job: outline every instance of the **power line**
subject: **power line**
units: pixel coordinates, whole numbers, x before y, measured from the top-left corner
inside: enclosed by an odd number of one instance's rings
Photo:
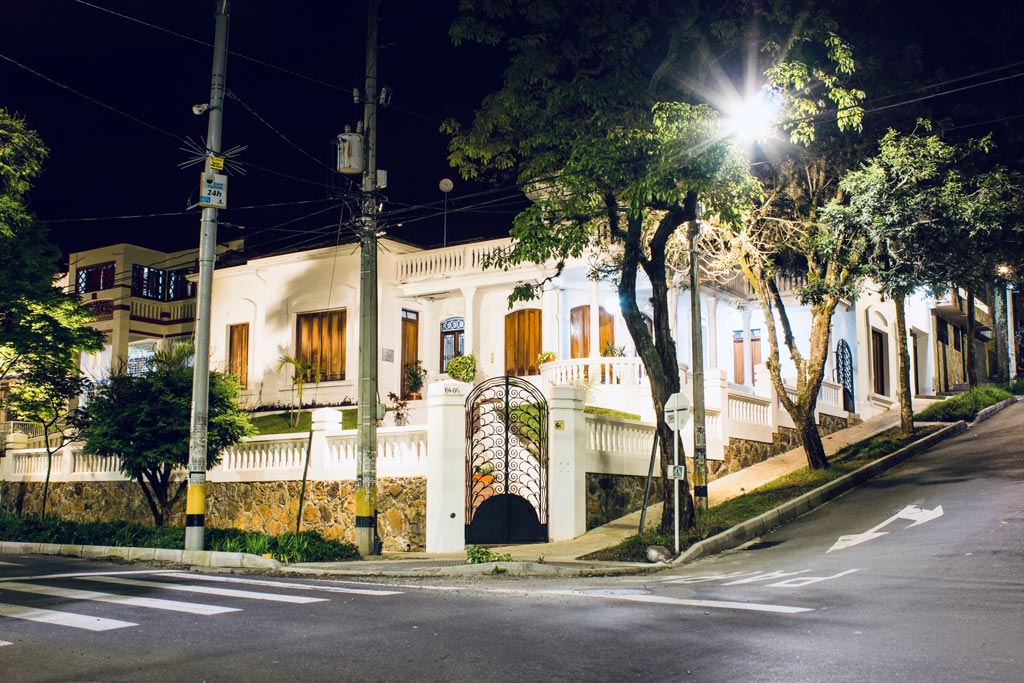
[[[240,99],[235,92],[229,90],[227,96],[234,100],[279,137],[296,150],[319,165],[333,172],[335,169],[321,160],[304,150],[271,124],[246,103]]]
[[[192,214],[194,210],[152,213],[95,217],[82,217],[55,219],[39,218],[46,223],[91,222],[161,217],[188,215]],[[232,211],[290,206],[332,201],[332,197],[312,200],[299,200],[295,201],[231,207]]]
[[[5,60],[26,71],[76,95],[103,108],[107,109],[179,142],[184,139],[183,136],[177,135],[133,115],[123,111],[83,93],[25,65],[1,53],[0,58]]]

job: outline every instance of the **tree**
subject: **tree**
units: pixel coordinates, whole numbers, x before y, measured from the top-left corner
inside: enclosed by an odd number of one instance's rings
[[[194,351],[190,345],[180,344],[171,348],[156,352],[144,375],[113,374],[106,383],[95,387],[80,415],[83,426],[84,452],[118,457],[121,472],[140,486],[153,515],[155,525],[161,526],[187,489],[187,479],[173,476],[188,464],[192,379],[191,363]],[[210,372],[208,417],[207,467],[211,468],[220,462],[222,450],[255,431],[238,404],[240,389],[233,377],[217,372]]]
[[[63,359],[55,358],[50,366],[34,362],[19,373],[12,388],[10,406],[21,419],[42,424],[47,461],[40,515],[45,517],[51,475],[53,455],[78,438],[79,432],[77,420],[72,419],[71,405],[87,388],[88,382],[78,374],[77,369],[69,369]]]
[[[86,325],[92,316],[81,307],[77,295],[65,293],[54,285],[60,254],[46,238],[46,231],[27,210],[28,194],[33,181],[41,171],[47,152],[38,136],[17,117],[0,108],[0,263],[5,264],[0,270],[0,380],[12,376],[29,365],[53,368],[57,361],[65,368],[75,367],[77,351],[94,351],[102,348],[102,334]]]
[[[709,215],[725,226],[738,227],[756,186],[742,157],[727,138],[712,102],[718,97],[707,75],[723,73],[723,58],[745,61],[749,43],[765,46],[774,60],[764,71],[777,88],[777,96],[805,115],[820,114],[828,100],[850,107],[841,125],[857,125],[856,103],[863,94],[842,88],[838,74],[847,66],[849,50],[816,14],[807,10],[796,17],[774,2],[761,7],[741,3],[653,2],[618,0],[555,2],[551,0],[463,1],[462,14],[452,29],[453,38],[507,47],[511,54],[502,88],[486,97],[469,129],[448,121],[444,129],[452,135],[449,160],[465,177],[516,182],[532,191],[537,200],[514,219],[511,250],[493,257],[488,266],[503,267],[524,262],[553,265],[556,271],[589,248],[604,244],[609,255],[600,270],[616,279],[622,314],[651,383],[661,444],[661,465],[666,501],[671,500],[667,468],[672,452],[672,435],[663,418],[664,401],[679,388],[678,363],[669,325],[667,249],[683,225]],[[650,286],[654,335],[649,331],[637,302],[637,286]],[[791,134],[802,141],[814,136],[806,116],[792,121]],[[517,286],[512,300],[534,297],[544,282]],[[693,523],[692,500],[685,496],[682,523]],[[662,525],[668,528],[673,517],[672,504],[665,504]],[[763,31],[756,36],[749,28],[756,22]]]

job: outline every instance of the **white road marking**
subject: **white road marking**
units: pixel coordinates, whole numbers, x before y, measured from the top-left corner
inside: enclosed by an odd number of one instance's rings
[[[121,585],[135,586],[175,591],[190,592],[230,597],[302,604],[315,602],[328,601],[324,598],[286,595],[205,586],[176,584],[167,582],[138,580],[119,577],[100,576],[82,577],[86,580]]]
[[[377,596],[400,595],[402,591],[345,588],[341,587],[310,584],[304,584],[234,577],[205,575],[199,575],[181,572],[164,572],[160,575],[169,577],[216,582],[232,583],[267,586],[305,590]]]
[[[787,588],[802,587],[824,581],[835,579],[859,571],[859,569],[850,569],[831,576],[805,576],[786,580],[768,585],[767,587],[776,588]]]
[[[0,583],[13,581],[15,582],[33,580],[40,580],[70,578],[76,578],[94,576],[108,576],[123,575],[146,574],[158,574],[165,573],[167,570],[155,569],[150,570],[136,570],[114,571],[90,572],[74,572],[43,575],[32,575],[0,578]]]
[[[546,594],[596,598],[623,601],[716,609],[725,609],[790,614],[814,611],[814,608],[807,608],[790,606],[726,601],[672,598],[664,596],[633,594],[635,595],[609,594],[568,590],[542,591]]]
[[[941,504],[932,510],[922,509],[915,505],[909,505],[894,515],[868,530],[859,534],[841,536],[825,553],[854,546],[888,534],[889,532],[878,531],[899,519],[905,519],[914,521],[905,528],[913,527],[943,516],[944,512]]]
[[[790,576],[794,576],[810,570],[799,570],[801,571],[789,572],[777,571],[764,573],[758,572],[756,575],[745,578],[732,581],[722,584],[724,586],[740,585],[754,583],[759,581],[768,580]]]
[[[103,631],[138,625],[135,623],[111,619],[107,619],[57,611],[6,604],[0,604],[0,616],[83,629],[93,631]]]
[[[12,645],[12,643],[8,641],[0,641],[0,647],[11,645]]]
[[[20,564],[11,562],[4,561],[0,561],[0,565],[5,566],[21,566]],[[9,644],[11,643],[6,643]]]
[[[157,609],[203,615],[211,615],[229,612],[242,611],[235,608],[141,597],[135,597],[105,593],[31,584],[11,582],[4,582],[0,587],[0,591],[7,590],[78,600],[104,602],[139,607]]]

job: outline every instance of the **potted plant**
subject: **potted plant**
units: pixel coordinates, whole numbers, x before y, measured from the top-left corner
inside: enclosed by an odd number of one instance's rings
[[[543,364],[549,362],[556,360],[556,356],[555,352],[551,351],[543,351],[537,354],[537,362],[538,366]]]
[[[389,412],[393,414],[395,426],[405,426],[408,422],[408,400],[393,392],[389,392],[388,397],[391,402],[387,407]]]
[[[469,354],[454,357],[448,362],[447,371],[449,377],[456,380],[466,382],[471,382],[475,379],[476,373],[476,359],[474,355]]]
[[[421,399],[421,392],[427,371],[423,366],[421,360],[417,360],[404,365],[405,381],[407,393],[411,399],[416,400]]]

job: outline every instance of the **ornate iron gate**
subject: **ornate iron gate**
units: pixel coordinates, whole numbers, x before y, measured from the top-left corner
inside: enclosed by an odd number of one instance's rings
[[[527,381],[513,377],[498,377],[481,383],[467,398],[466,515],[466,542],[473,544],[501,544],[546,541],[548,508],[547,493],[548,464],[547,451],[547,405],[540,391]]]
[[[836,381],[843,386],[843,408],[848,412],[856,412],[855,408],[854,393],[854,380],[852,356],[850,348],[845,340],[840,340],[837,346],[836,353]]]

